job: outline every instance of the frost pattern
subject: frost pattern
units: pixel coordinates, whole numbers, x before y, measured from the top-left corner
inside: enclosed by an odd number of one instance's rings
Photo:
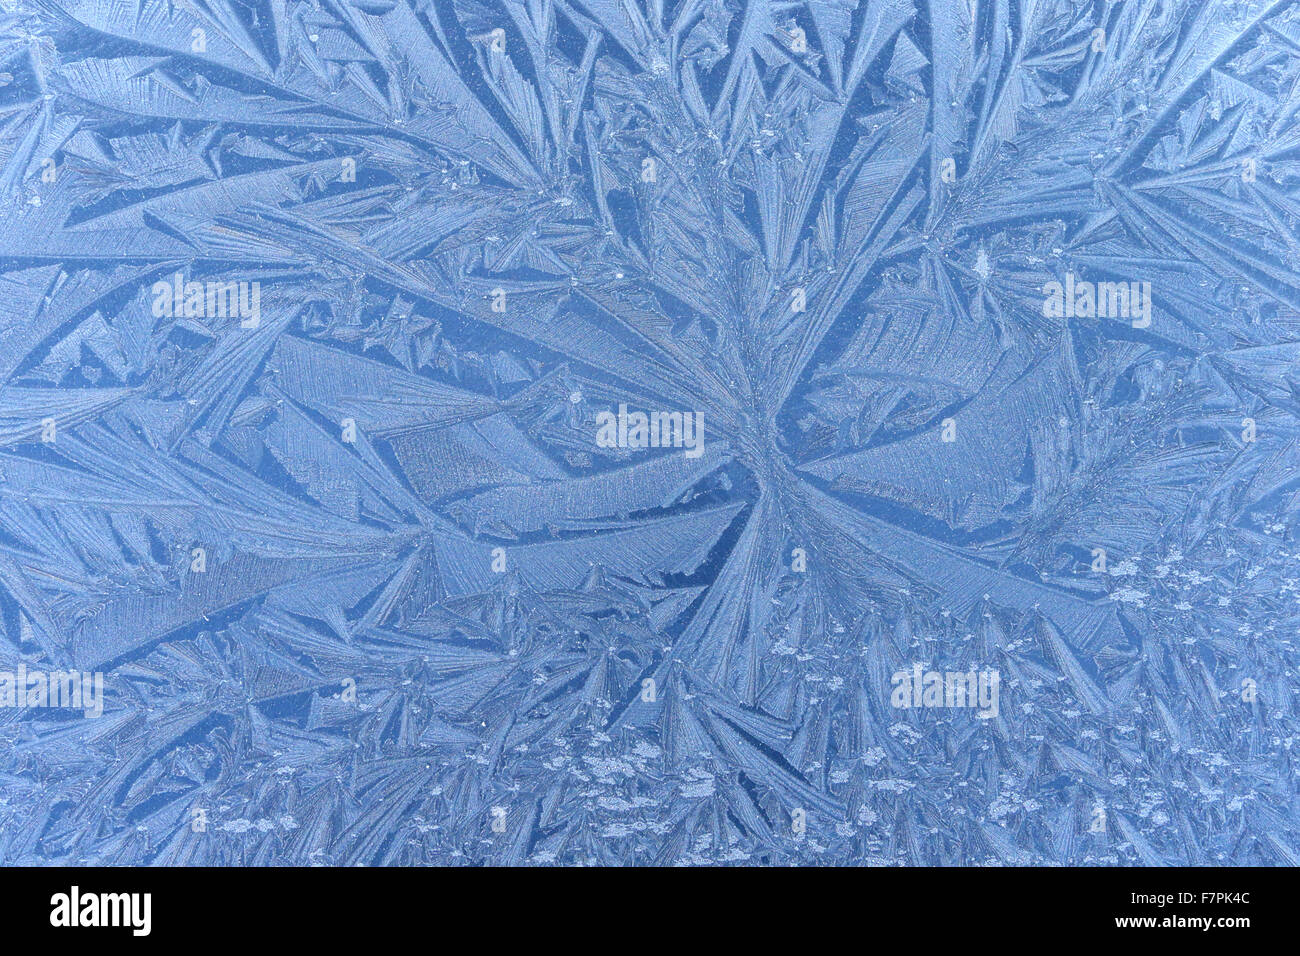
[[[103,716],[43,707],[0,707],[0,860],[10,864],[708,864],[1297,864],[1300,847],[1295,769],[1300,487],[1300,15],[1294,2],[990,0],[191,0],[23,0],[0,13],[0,668],[104,673]],[[999,713],[892,706],[892,675],[914,667],[1001,674]],[[697,414],[703,452],[598,444],[598,416],[620,409]],[[1150,284],[1148,321],[1105,308],[1052,310],[1044,286],[1068,282]],[[223,312],[185,287],[258,292]]]

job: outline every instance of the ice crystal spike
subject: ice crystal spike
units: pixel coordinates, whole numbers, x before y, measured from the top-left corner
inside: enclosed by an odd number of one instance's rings
[[[203,0],[8,0],[0,13],[0,856],[4,864],[1294,864],[1300,861],[1296,637],[1300,623],[1300,9],[1293,2],[893,0]]]

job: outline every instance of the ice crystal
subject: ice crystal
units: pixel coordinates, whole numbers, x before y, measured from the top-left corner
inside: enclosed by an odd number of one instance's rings
[[[1286,1],[861,0],[10,0],[0,18],[0,862],[139,864],[1296,864],[1300,845],[1295,769],[1300,485],[1300,8]],[[86,676],[78,706],[56,695],[53,674]]]

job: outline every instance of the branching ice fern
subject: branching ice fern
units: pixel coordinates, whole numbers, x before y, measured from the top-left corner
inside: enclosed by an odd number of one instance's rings
[[[103,671],[103,717],[23,706],[0,710],[7,742],[0,853],[5,862],[206,863],[1295,863],[1298,843],[1288,752],[1295,734],[1297,310],[1295,125],[1300,26],[1291,3],[640,2],[602,0],[123,3],[41,0],[4,15],[0,96],[1,283],[11,307],[0,323],[0,601],[4,665]],[[896,706],[896,677],[914,669],[1001,675],[994,711]],[[1127,315],[1052,313],[1044,287],[1068,280],[1149,285],[1149,324]],[[597,441],[599,415],[688,413],[702,427],[700,452]],[[257,283],[257,316],[158,305],[173,283]]]

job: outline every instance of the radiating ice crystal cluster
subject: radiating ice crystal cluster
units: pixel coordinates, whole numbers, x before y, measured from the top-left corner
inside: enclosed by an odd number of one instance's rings
[[[5,0],[0,28],[0,860],[9,864],[1293,864],[1300,861],[1296,647],[1300,613],[1300,6],[1252,0]]]

